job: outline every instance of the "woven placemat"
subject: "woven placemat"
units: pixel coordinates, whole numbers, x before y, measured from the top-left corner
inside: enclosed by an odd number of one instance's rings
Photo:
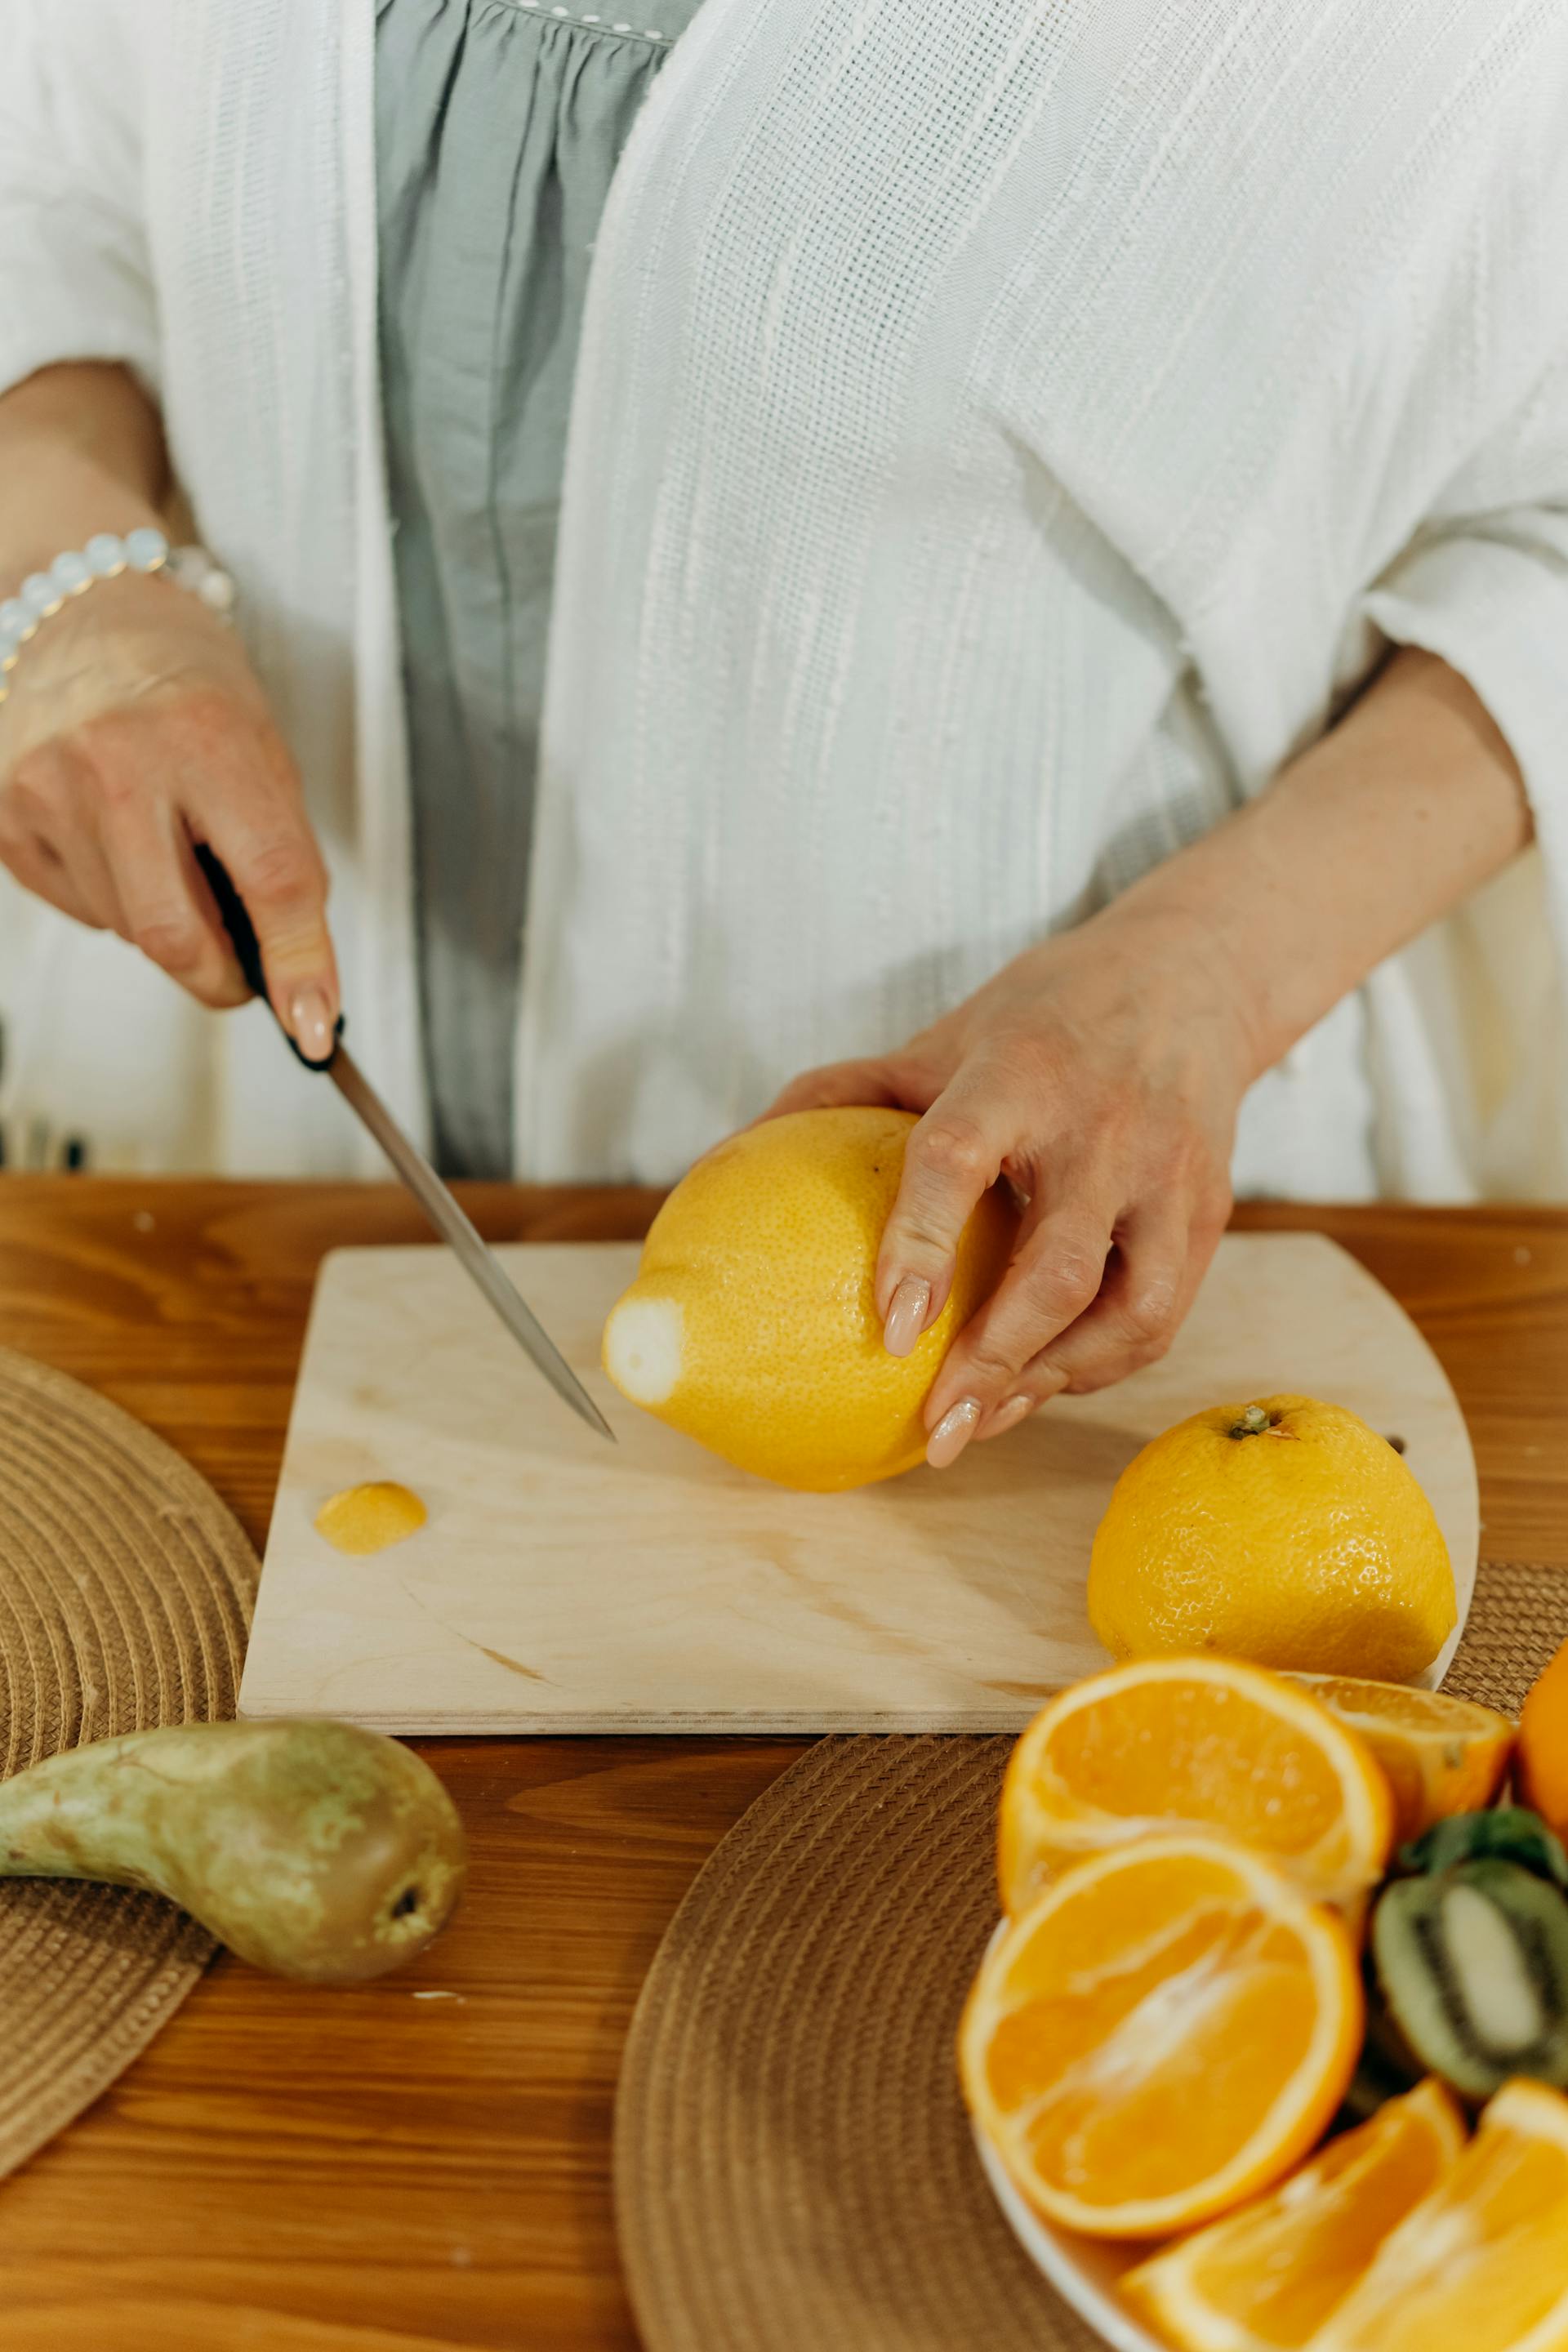
[[[622,2257],[647,2352],[1085,2352],[1099,2341],[1045,2284],[1019,2250],[984,2182],[957,2094],[952,2053],[963,1996],[997,1915],[992,1858],[995,1807],[1010,1738],[835,1738],[819,1743],[754,1804],[719,1847],[673,1921],[645,1985],[628,2041],[616,2108],[616,2189]],[[1528,1565],[1483,1565],[1468,1627],[1447,1687],[1511,1712],[1568,1632],[1568,1576]]]
[[[195,1470],[132,1419],[63,1374],[0,1349],[0,1779],[68,1747],[134,1728],[232,1716],[258,1567],[244,1532]],[[0,1880],[0,2175],[13,2170],[100,2095],[148,2042],[195,1983],[216,1947],[212,1938],[173,1906],[154,1896],[84,1884]]]

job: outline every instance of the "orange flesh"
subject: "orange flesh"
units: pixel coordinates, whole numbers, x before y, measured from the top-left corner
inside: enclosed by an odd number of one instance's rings
[[[1513,1725],[1493,1711],[1422,1690],[1342,1677],[1302,1677],[1300,1685],[1333,1711],[1364,1740],[1386,1775],[1394,1796],[1399,1840],[1416,1837],[1437,1819],[1456,1812],[1485,1809],[1494,1799],[1507,1769],[1514,1741]]]
[[[998,1872],[1004,1908],[1017,1917],[1063,1867],[1089,1853],[1127,1849],[1149,1834],[1220,1833],[1278,1859],[1317,1897],[1351,1909],[1383,1872],[1394,1823],[1390,1786],[1366,1742],[1311,1694],[1286,1679],[1232,1660],[1128,1664],[1095,1678],[1048,1705],[1019,1740],[1007,1771],[998,1821]]]
[[[1241,1895],[1234,1874],[1179,1849],[1168,1855],[1156,1849],[1144,1849],[1136,1867],[1110,1873],[1078,1888],[1073,1901],[1061,1906],[1053,1916],[1049,1937],[1030,1937],[1021,1945],[1006,1975],[1005,1990],[1009,1996],[1039,1996],[1068,1991],[1086,1982],[1101,1982],[1110,1971],[1146,1954],[1155,1958],[1164,1946],[1185,1932],[1195,1916],[1223,1915]]]
[[[1032,2166],[1047,2183],[1087,2202],[1129,2203],[1179,2195],[1216,2173],[1258,2132],[1307,2056],[1318,2019],[1318,1999],[1308,1957],[1293,1927],[1253,1907],[1231,1874],[1182,1853],[1164,1859],[1151,1852],[1141,1865],[1088,1888],[1059,1916],[1051,1937],[1026,1944],[1006,1978],[1005,1994],[1018,2004],[998,2021],[986,2055],[986,2086],[997,2107],[1021,2121]],[[1110,2184],[1110,2197],[1096,2197],[1096,2184]]]
[[[1294,1726],[1241,1694],[1209,1684],[1149,1683],[1108,1696],[1066,1718],[1051,1741],[1047,1758],[1058,1781],[1072,1797],[1108,1814],[1140,1817],[1157,1808],[1163,1819],[1222,1823],[1234,1836],[1275,1853],[1303,1853],[1315,1847],[1338,1821],[1344,1801],[1338,1778],[1324,1755]]]
[[[1394,2102],[1372,2121],[1337,2139],[1282,2188],[1174,2250],[1189,2285],[1211,2313],[1231,2317],[1262,2344],[1288,2352],[1303,2346],[1364,2274],[1384,2239],[1436,2184],[1462,2145],[1462,2123],[1437,2086],[1429,2084],[1413,2098]],[[1146,2292],[1137,2273],[1122,2283],[1129,2300],[1159,2315],[1159,2262],[1155,2262]]]
[[[1093,2183],[1114,2174],[1119,2202],[1177,2195],[1194,2180],[1218,2170],[1261,2126],[1308,2049],[1316,2011],[1288,1969],[1225,1974],[1247,1955],[1232,1948],[1141,2003],[1121,2028],[1069,2068],[1057,2094],[1028,2131],[1031,2158],[1043,2175],[1072,2193],[1092,2195]],[[1139,2062],[1144,2046],[1170,2033],[1182,2035],[1179,2053],[1168,2053],[1157,2074],[1142,2075]]]
[[[1405,2138],[1373,2182],[1363,2179],[1354,2158],[1331,2147],[1321,2164],[1326,2185],[1348,2168],[1355,2175],[1344,2191],[1292,2245],[1289,2268],[1275,2270],[1247,2306],[1247,2324],[1268,2343],[1284,2347],[1301,2346],[1363,2273],[1384,2236],[1436,2182],[1431,2150],[1426,2145]],[[1204,2284],[1222,2306],[1234,2300],[1264,2248],[1248,2245],[1244,2235],[1224,2254],[1204,2267]]]
[[[1468,1705],[1409,1685],[1371,1683],[1342,1676],[1302,1676],[1301,1684],[1324,1703],[1354,1714],[1358,1719],[1372,1717],[1418,1731],[1443,1730],[1472,1712]],[[1472,1728],[1483,1727],[1491,1718],[1488,1711],[1476,1707]]]
[[[1568,2147],[1551,2141],[1528,2139],[1484,2126],[1447,2179],[1388,2242],[1377,2264],[1325,2334],[1335,2352],[1433,2352],[1433,2347],[1462,2346],[1465,2352],[1507,2352],[1562,2306],[1563,2335],[1568,2343]]]

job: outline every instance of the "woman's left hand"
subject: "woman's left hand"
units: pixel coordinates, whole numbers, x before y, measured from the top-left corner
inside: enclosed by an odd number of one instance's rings
[[[946,1467],[971,1440],[1009,1430],[1056,1392],[1099,1390],[1163,1355],[1188,1309],[1229,1214],[1229,1160],[1239,1100],[1259,1065],[1241,989],[1209,932],[1180,916],[1123,903],[1019,956],[973,997],[892,1055],[820,1067],[792,1083],[767,1115],[835,1105],[890,1104],[921,1114],[910,1136],[901,1185],[881,1244],[875,1294],[891,1352],[907,1354],[946,1302],[961,1231],[988,1186],[1005,1177],[1026,1202],[1013,1258],[1002,1285],[955,1341],[931,1391],[925,1413],[932,1465]]]

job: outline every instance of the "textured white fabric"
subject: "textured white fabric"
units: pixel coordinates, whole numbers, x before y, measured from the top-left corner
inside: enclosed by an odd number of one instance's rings
[[[1322,726],[1388,636],[1435,645],[1480,688],[1530,772],[1555,919],[1564,930],[1568,810],[1568,15],[1557,0],[1047,0],[1026,10],[934,9],[927,0],[710,0],[639,121],[602,230],[574,417],[524,1026],[519,1139],[542,1174],[585,1164],[661,1172],[765,1095],[776,1078],[816,1061],[892,1042],[974,985],[1018,946],[1117,887],[1259,786]],[[1483,909],[1449,929],[1466,943],[1468,1026],[1456,1020],[1454,955],[1437,938],[1386,968],[1250,1099],[1237,1157],[1244,1188],[1429,1195],[1563,1188],[1560,971],[1519,885],[1483,963]],[[1476,1033],[1476,981],[1500,1021]]]
[[[1476,682],[1526,768],[1542,851],[1370,982],[1248,1099],[1237,1169],[1242,1188],[1289,1194],[1563,1190],[1568,1142],[1560,952],[1568,927],[1568,16],[1560,0],[1053,0],[984,12],[910,0],[708,0],[640,118],[603,225],[574,409],[520,1044],[518,1160],[531,1175],[668,1177],[804,1063],[894,1043],[1051,924],[1068,920],[1218,817],[1321,730],[1390,637],[1432,645]],[[417,1098],[405,813],[374,365],[370,0],[0,0],[0,38],[16,68],[0,89],[0,383],[65,352],[113,352],[158,379],[204,534],[239,575],[253,644],[302,761],[341,883],[334,912],[363,1058],[408,1117]],[[331,1165],[342,1136],[248,1015],[212,1083],[208,1148],[220,1165]],[[168,1067],[186,1071],[217,1024],[182,1013]],[[0,940],[0,1010],[22,1003]],[[26,1055],[47,1011],[16,1013]]]
[[[334,877],[332,920],[356,1049],[405,1122],[423,1124],[407,872],[399,689],[375,383],[372,5],[303,0],[0,0],[0,385],[58,358],[127,359],[160,391],[175,469],[240,590],[240,625],[304,772],[310,809]],[[259,1008],[223,1019],[203,1013],[128,948],[70,926],[0,878],[0,1013],[7,1035],[0,1116],[89,1130],[100,1164],[258,1172],[383,1172],[334,1091],[300,1072]]]

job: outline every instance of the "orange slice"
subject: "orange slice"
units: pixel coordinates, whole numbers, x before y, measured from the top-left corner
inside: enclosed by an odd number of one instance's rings
[[[1163,2252],[1121,2279],[1122,2295],[1180,2352],[1289,2352],[1304,2346],[1369,2268],[1384,2239],[1448,2172],[1465,2147],[1465,2124],[1452,2097],[1435,2079],[1387,2104],[1367,2124],[1330,2142],[1318,2157],[1268,2194]]]
[[[1484,2112],[1477,2137],[1447,2177],[1389,2236],[1366,2275],[1312,2341],[1312,2352],[1560,2352],[1568,2343],[1568,2098],[1539,2083],[1516,2079],[1497,2095]]]
[[[1290,1676],[1364,1739],[1387,1776],[1394,1795],[1398,1840],[1416,1838],[1438,1820],[1460,1812],[1486,1810],[1497,1796],[1512,1753],[1516,1730],[1509,1718],[1479,1705],[1407,1685],[1345,1677],[1297,1675]]]
[[[1121,1665],[1074,1685],[1052,1701],[1024,1733],[1011,1759],[1001,1801],[998,1859],[1003,1907],[1016,1916],[1068,1862],[1158,1833],[1186,1830],[1226,1834],[1273,1856],[1319,1898],[1352,1906],[1382,1875],[1393,1838],[1393,1805],[1385,1777],[1363,1742],[1297,1685],[1265,1668],[1225,1658],[1151,1659]]]
[[[1158,1839],[1074,1864],[1005,1932],[982,1963],[960,2029],[960,2071],[970,2110],[1024,2196],[1047,2217],[1074,2231],[1115,2237],[1165,2234],[1224,2211],[1281,2177],[1313,2144],[1334,2113],[1355,2065],[1363,2018],[1360,1980],[1345,1925],[1265,1857],[1212,1836]]]

